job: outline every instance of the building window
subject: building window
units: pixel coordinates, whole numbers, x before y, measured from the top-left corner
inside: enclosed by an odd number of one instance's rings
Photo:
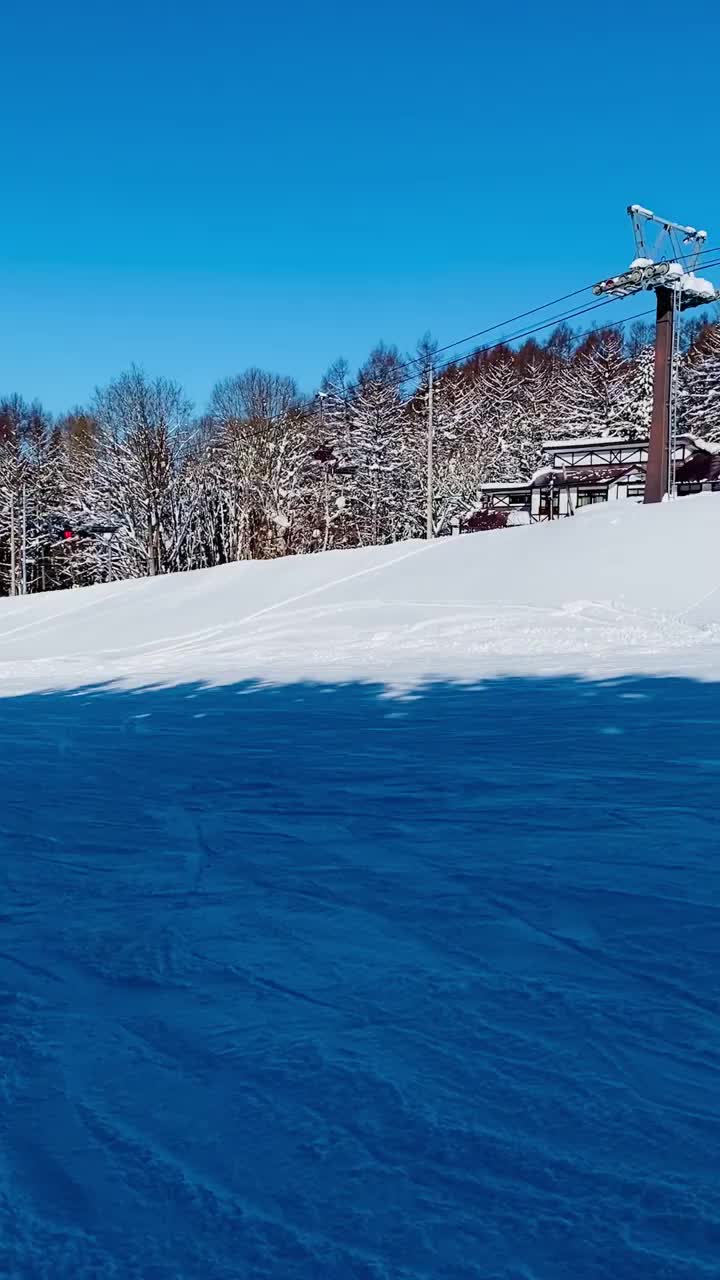
[[[627,494],[628,498],[644,497],[644,484],[636,484],[634,485],[628,485]]]
[[[603,502],[607,500],[607,493],[603,490],[579,490],[577,498],[577,508],[587,505],[591,505],[599,502]]]
[[[677,484],[677,492],[678,496],[685,496],[702,492],[702,483],[698,482],[685,482]]]

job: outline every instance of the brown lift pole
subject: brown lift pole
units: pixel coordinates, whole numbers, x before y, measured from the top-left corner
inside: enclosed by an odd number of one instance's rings
[[[661,503],[668,490],[671,404],[675,314],[672,291],[664,286],[656,289],[657,309],[652,412],[644,500],[645,503]]]
[[[644,499],[645,503],[661,503],[671,485],[674,420],[675,412],[673,378],[678,353],[676,328],[678,311],[720,300],[720,294],[709,281],[695,277],[695,270],[703,253],[708,232],[663,218],[642,206],[633,204],[627,210],[632,222],[637,256],[626,271],[602,281],[593,287],[593,294],[625,299],[644,289],[656,292],[656,331],[652,412]],[[654,245],[650,245],[647,237],[653,227],[659,228]]]

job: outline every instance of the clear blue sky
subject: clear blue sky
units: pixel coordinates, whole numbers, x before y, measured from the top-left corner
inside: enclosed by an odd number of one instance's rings
[[[54,412],[78,402],[132,361],[180,380],[200,406],[217,378],[254,364],[292,375],[309,391],[336,355],[358,363],[381,336],[407,350],[428,327],[442,343],[622,267],[632,254],[626,203],[636,200],[664,214],[706,226],[720,245],[718,60],[720,20],[708,2],[686,19],[677,3],[530,4],[331,3],[125,0],[122,4],[4,0],[0,24],[3,53],[2,194],[0,201],[0,390],[39,396]],[[668,105],[662,115],[654,100],[664,82]]]

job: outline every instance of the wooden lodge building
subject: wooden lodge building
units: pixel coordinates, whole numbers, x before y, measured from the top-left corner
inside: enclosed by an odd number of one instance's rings
[[[467,532],[568,517],[586,505],[624,499],[643,500],[649,441],[605,437],[548,442],[542,447],[548,461],[531,479],[481,485],[479,505],[454,523],[453,532]],[[674,453],[674,493],[678,496],[720,489],[720,446],[710,445],[689,435],[678,437]]]

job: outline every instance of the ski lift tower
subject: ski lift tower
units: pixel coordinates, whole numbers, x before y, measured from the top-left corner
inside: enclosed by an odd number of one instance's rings
[[[707,238],[707,232],[667,220],[638,205],[630,205],[627,210],[632,222],[635,242],[636,256],[627,271],[598,283],[593,290],[595,294],[623,298],[648,289],[656,294],[656,331],[652,413],[644,501],[648,503],[661,502],[667,493],[672,493],[677,409],[677,378],[680,350],[680,328],[677,317],[681,311],[716,301],[720,296],[711,282],[697,276],[695,272]]]

